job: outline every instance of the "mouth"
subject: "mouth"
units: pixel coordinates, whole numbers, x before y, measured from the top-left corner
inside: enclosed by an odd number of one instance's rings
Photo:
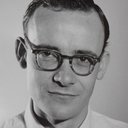
[[[73,101],[79,97],[80,96],[69,92],[53,91],[48,91],[48,93],[49,95],[52,100],[52,101],[56,101],[57,103],[66,104],[71,104],[72,102]]]
[[[55,92],[49,91],[48,92],[49,94],[58,96],[67,97],[74,97],[79,96],[71,93],[58,92],[54,91]]]

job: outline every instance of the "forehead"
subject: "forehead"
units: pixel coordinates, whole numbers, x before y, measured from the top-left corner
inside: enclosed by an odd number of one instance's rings
[[[28,24],[28,36],[31,42],[36,44],[37,45],[45,44],[56,46],[60,48],[61,49],[72,50],[87,49],[91,50],[95,52],[100,52],[100,48],[101,50],[103,45],[104,39],[104,35],[103,26],[97,13],[94,11],[93,10],[89,12],[73,11],[63,10],[65,11],[55,11],[41,7],[39,7],[31,18]]]

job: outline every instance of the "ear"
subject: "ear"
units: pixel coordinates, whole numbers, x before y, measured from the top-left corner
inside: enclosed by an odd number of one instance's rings
[[[99,67],[98,76],[97,74],[97,79],[100,80],[103,78],[108,66],[110,58],[110,56],[109,52],[105,51],[102,57]]]
[[[18,37],[15,42],[15,49],[16,57],[21,66],[21,67],[25,69],[27,66],[26,58],[27,52],[25,42],[23,38],[22,37]]]

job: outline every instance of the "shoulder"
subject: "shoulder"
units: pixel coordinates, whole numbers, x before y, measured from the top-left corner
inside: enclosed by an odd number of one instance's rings
[[[25,128],[24,114],[24,112],[14,117],[3,122],[1,126],[0,127],[1,128]]]
[[[93,124],[97,127],[93,127],[96,128],[100,127],[105,128],[128,128],[128,124],[125,123],[111,118],[97,112],[92,111],[91,114],[92,112],[92,118]]]

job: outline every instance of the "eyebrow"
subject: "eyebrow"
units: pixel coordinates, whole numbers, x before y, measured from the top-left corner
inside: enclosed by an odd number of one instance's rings
[[[60,49],[58,47],[49,45],[47,44],[43,44],[37,45],[33,44],[34,47],[38,49],[43,49],[44,48],[52,50],[55,50],[60,52]]]
[[[32,43],[32,44],[36,49],[40,49],[40,50],[44,48],[52,50],[57,50],[55,51],[61,52],[61,49],[57,48],[59,47],[48,45],[49,44],[44,44],[36,45]],[[98,57],[97,54],[89,50],[74,50],[74,53],[77,54],[85,54],[90,55],[96,57]]]
[[[98,57],[97,54],[89,50],[75,50],[75,54],[86,54],[96,57]]]

